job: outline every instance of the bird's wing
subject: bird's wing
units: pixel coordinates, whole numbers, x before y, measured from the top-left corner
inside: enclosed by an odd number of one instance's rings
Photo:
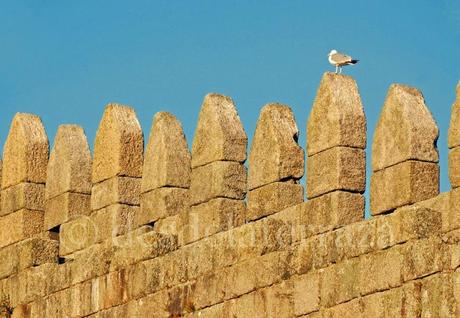
[[[331,56],[331,60],[336,63],[339,64],[350,62],[352,59],[352,57],[341,53],[336,53]]]

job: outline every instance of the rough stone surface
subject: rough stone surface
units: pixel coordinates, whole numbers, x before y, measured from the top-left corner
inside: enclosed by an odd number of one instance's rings
[[[185,212],[189,206],[189,190],[187,189],[168,187],[155,189],[141,195],[141,208],[139,212],[136,216],[136,224],[141,225],[150,223],[171,216]]]
[[[365,159],[365,151],[361,149],[345,147],[334,147],[307,158],[307,194],[308,198],[313,198],[326,193],[336,190],[345,190],[353,192],[363,193],[365,189],[366,174]]]
[[[450,124],[448,135],[448,147],[450,148],[454,148],[460,146],[460,80],[457,85],[456,92],[456,98],[452,106],[452,108]]]
[[[460,187],[460,147],[455,147],[457,148],[450,149],[449,152],[449,158],[448,156],[449,164],[449,178],[452,188],[456,188]]]
[[[311,111],[307,125],[307,149],[308,157],[330,148],[338,146],[345,146],[363,149],[366,147],[366,120],[361,100],[356,83],[352,77],[327,72],[323,76]]]
[[[0,248],[11,244],[28,238],[41,232],[43,227],[43,211],[38,211],[23,209],[2,217],[0,217],[0,229],[3,229],[0,232]]]
[[[251,190],[270,183],[289,179],[298,180],[303,176],[304,168],[304,155],[303,151],[297,142],[299,133],[292,110],[287,106],[279,104],[268,104],[262,108],[257,125],[251,147],[249,158],[249,167],[248,184],[249,190]]]
[[[299,184],[283,182],[274,182],[250,191],[248,194],[248,203],[247,220],[250,221],[278,212],[286,208],[303,202],[303,187]]]
[[[1,210],[0,215],[6,215],[21,209],[39,210],[42,211],[44,210],[45,202],[44,197],[45,191],[45,187],[43,184],[31,183],[21,183],[2,190],[2,199]]]
[[[91,206],[92,210],[98,210],[109,205],[119,203],[133,205],[140,205],[141,180],[140,178],[122,177],[114,177],[97,184],[93,185],[91,197]]]
[[[133,109],[129,107],[115,104],[109,104],[106,108],[97,132],[94,147],[94,157],[92,171],[92,182],[97,183],[116,176],[141,177],[142,173],[143,155],[143,134],[135,113]]]
[[[205,96],[201,109],[193,142],[192,151],[192,168],[204,165],[214,161],[224,160],[229,161],[244,162],[246,158],[247,137],[234,104],[231,98],[218,94],[213,93]]]
[[[439,166],[435,163],[415,161],[407,161],[374,173],[371,178],[371,213],[375,215],[406,205],[429,199],[439,194]]]
[[[245,220],[246,208],[243,201],[223,198],[217,198],[205,203],[191,207],[190,213],[188,213],[179,234],[179,242],[181,245],[189,243],[222,231],[224,231],[239,226],[243,224]]]
[[[17,113],[13,119],[7,139],[4,146],[3,155],[2,184],[2,189],[4,189],[22,182],[45,183],[46,179],[46,173],[49,151],[48,139],[42,123],[39,117],[31,114]]]
[[[143,170],[142,187],[142,192],[147,192],[154,189],[162,187],[190,188],[191,158],[181,124],[172,114],[165,112],[159,112],[154,117],[149,139],[145,154]]]
[[[245,166],[237,162],[229,161],[217,161],[209,164],[192,169],[191,185],[190,190],[190,204],[194,205],[208,201],[211,199],[219,197],[237,199],[244,199],[246,191],[246,186],[247,174]]]
[[[439,134],[438,128],[430,112],[426,106],[421,92],[414,88],[408,86],[397,84],[392,84],[388,93],[378,122],[374,134],[372,149],[372,171],[378,171],[383,169],[408,160],[417,160],[431,162],[438,162],[439,158],[436,144]]]
[[[139,207],[120,204],[115,204],[97,211],[88,216],[81,216],[71,221],[61,225],[60,232],[60,241],[59,252],[60,256],[65,256],[103,241],[115,238],[126,233],[134,228],[135,216],[138,211]]]
[[[46,192],[46,200],[55,197],[65,192],[73,192],[91,194],[91,156],[87,140],[84,132],[81,127],[74,125],[61,125],[58,129],[55,139],[53,148],[51,152],[47,169]]]
[[[91,207],[90,205],[91,199],[90,195],[78,193],[67,192],[47,200],[44,216],[44,229],[48,230],[65,223],[81,215],[89,215],[91,212]]]

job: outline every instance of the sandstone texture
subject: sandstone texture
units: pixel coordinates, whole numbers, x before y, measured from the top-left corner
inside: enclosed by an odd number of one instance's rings
[[[253,139],[250,152],[249,159],[250,173],[249,171],[248,182],[249,191],[270,183],[289,179],[296,180],[300,179],[303,175],[304,167],[304,155],[303,151],[297,142],[299,133],[292,110],[287,106],[276,104],[268,104],[262,108]]]
[[[106,108],[96,137],[93,163],[83,129],[73,125],[60,126],[48,161],[48,140],[39,117],[21,113],[14,117],[4,151],[0,203],[0,318],[123,317],[193,318],[236,317],[317,318],[460,317],[460,200],[457,131],[457,96],[451,119],[449,173],[453,189],[439,194],[439,168],[436,145],[438,130],[418,90],[401,85],[391,85],[374,138],[370,187],[371,216],[365,218],[366,144],[366,122],[356,83],[351,77],[327,72],[323,77],[308,121],[306,199],[301,179],[304,172],[304,152],[297,142],[299,134],[291,108],[274,102],[262,108],[251,146],[248,165],[245,166],[247,139],[232,99],[218,94],[205,96],[190,155],[181,125],[173,115],[163,112],[155,114],[144,156],[142,131],[133,109],[112,103]]]
[[[426,106],[421,92],[414,88],[408,86],[397,84],[393,84],[389,89],[374,135],[372,149],[372,171],[378,171],[404,161],[411,160],[417,160],[431,162],[438,162],[439,158],[436,144],[439,134],[438,128],[430,112]]]

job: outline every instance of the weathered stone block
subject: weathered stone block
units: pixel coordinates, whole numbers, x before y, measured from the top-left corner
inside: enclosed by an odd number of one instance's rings
[[[393,247],[392,249],[364,255],[360,257],[359,274],[360,276],[358,280],[359,284],[359,288],[361,295],[365,295],[401,286],[402,285],[403,267],[403,255],[398,247]]]
[[[376,220],[372,219],[352,224],[336,230],[334,237],[334,248],[330,254],[334,254],[335,262],[338,262],[344,259],[354,257],[374,251],[377,245],[376,230]]]
[[[44,184],[30,183],[21,183],[2,190],[1,210],[0,215],[6,215],[21,209],[26,209],[43,211],[45,206],[44,202],[45,186]]]
[[[141,206],[140,213],[136,215],[136,224],[139,225],[147,224],[167,217],[182,213],[188,210],[189,206],[189,190],[187,189],[170,187],[165,187],[163,188],[158,188],[146,193],[141,194]]]
[[[320,283],[319,276],[318,272],[314,272],[307,274],[292,278],[294,286],[294,292],[293,296],[294,300],[294,312],[297,316],[310,313],[319,310],[320,297]]]
[[[360,294],[360,272],[359,261],[356,259],[350,259],[338,264],[333,265],[326,268],[320,273],[321,285],[321,292],[320,302],[322,306],[330,307],[352,299],[358,297]]]
[[[301,205],[301,222],[306,225],[306,235],[309,236],[344,226],[344,225],[356,222],[362,220],[364,216],[365,201],[363,195],[359,194],[342,191],[335,191],[308,201]]]
[[[50,199],[66,192],[73,192],[90,194],[91,190],[91,156],[87,140],[84,132],[82,128],[76,125],[60,125],[55,138],[53,149],[51,152],[47,169],[46,192],[46,199]]]
[[[192,169],[215,161],[234,161],[242,163],[246,160],[247,137],[242,125],[235,106],[231,98],[219,94],[213,93],[205,96],[199,116],[192,147]]]
[[[9,229],[0,231],[0,248],[14,243],[23,240],[41,232],[43,229],[43,211],[39,211],[24,209],[9,214],[0,218],[0,229]]]
[[[246,191],[246,178],[247,174],[245,166],[237,162],[227,161],[217,161],[206,165],[195,168],[192,171],[192,175],[190,191],[190,203],[194,205],[208,201],[214,198],[220,197],[234,199],[244,199]]]
[[[91,207],[93,211],[98,210],[107,206],[118,203],[123,204],[136,205],[140,205],[140,192],[141,180],[140,178],[122,177],[115,177],[94,185],[93,185],[91,197]]]
[[[330,318],[369,318],[363,314],[363,304],[362,299],[358,298],[342,304],[337,305],[331,308],[329,308],[323,311],[317,316],[313,315],[313,317]],[[309,318],[311,317],[307,316]]]
[[[44,216],[44,229],[48,230],[65,223],[78,216],[83,215],[88,215],[91,213],[90,200],[90,195],[78,193],[66,192],[47,201]]]
[[[456,92],[456,99],[453,104],[451,109],[452,109],[449,129],[448,136],[448,147],[450,148],[454,148],[460,146],[460,127],[459,122],[460,124],[460,81],[457,85]]]
[[[45,183],[49,149],[48,139],[40,117],[31,114],[17,113],[13,119],[7,139],[4,146],[3,156],[2,189],[4,189],[23,182],[38,183]]]
[[[366,121],[363,107],[356,83],[352,77],[327,72],[323,75],[308,121],[307,127],[308,135],[307,147],[308,157],[330,148],[340,146],[344,146],[364,149],[366,146]]]
[[[97,132],[94,145],[94,157],[92,171],[92,182],[97,183],[118,176],[135,177],[142,177],[143,151],[143,134],[134,110],[126,106],[114,104],[109,104],[106,107]]]
[[[380,249],[384,249],[394,245],[402,243],[412,239],[418,239],[440,234],[442,229],[442,213],[431,209],[419,206],[409,206],[398,209],[393,213],[376,218],[376,231],[377,247]]]
[[[449,161],[449,178],[452,188],[455,188],[460,187],[460,147],[457,147],[450,150],[449,151],[448,159]]]
[[[192,206],[184,221],[183,226],[179,233],[179,244],[181,245],[189,243],[222,231],[225,231],[243,224],[246,217],[246,208],[244,201],[221,198],[217,198],[205,203],[194,206]]]
[[[365,151],[361,149],[345,147],[335,147],[308,157],[307,162],[307,194],[308,198],[313,198],[326,193],[336,190],[344,190],[362,193],[365,189],[366,168],[365,167]]]
[[[134,218],[140,207],[117,204],[102,209],[88,216],[82,216],[65,224],[61,225],[60,232],[60,256],[65,256],[74,252],[85,248],[93,244],[101,242],[118,236],[127,233],[129,230],[134,229]]]
[[[171,252],[177,249],[177,237],[151,231],[140,235],[136,235],[115,250],[111,263],[111,270],[120,270],[132,264],[149,259],[151,259]]]
[[[439,135],[438,128],[428,108],[426,107],[422,93],[417,89],[407,86],[399,84],[394,84],[390,86],[374,135],[372,149],[372,170],[375,172],[409,160],[416,160],[436,163],[439,159],[438,152],[435,145]]]
[[[280,211],[286,208],[303,202],[303,187],[299,184],[283,182],[275,182],[250,191],[248,192],[248,207],[247,220],[251,221]]]
[[[403,276],[404,281],[406,281],[422,277],[442,270],[443,266],[443,254],[445,250],[439,237],[431,237],[431,238],[414,241],[409,242],[403,246],[404,259]]]
[[[262,108],[257,125],[251,147],[249,158],[249,164],[248,189],[252,190],[271,183],[286,180],[298,180],[303,176],[304,170],[304,154],[302,149],[297,142],[299,132],[291,109],[287,106],[279,104],[268,104]]]
[[[431,198],[439,194],[439,166],[434,163],[415,161],[410,160],[374,173],[371,178],[371,211],[374,216],[394,209],[402,206],[411,204]]]
[[[293,317],[294,313],[293,285],[293,281],[284,281],[280,283],[266,288],[258,290],[257,293],[261,294],[261,298],[263,299],[264,309],[263,316],[269,318],[288,318]]]
[[[181,124],[173,115],[167,112],[158,112],[154,117],[148,144],[146,148],[143,168],[142,189],[142,193],[162,187],[190,188],[191,158]]]
[[[421,298],[422,308],[421,317],[439,317],[452,318],[457,317],[460,313],[456,307],[457,299],[455,298],[453,280],[453,274],[436,274],[422,280],[423,283],[421,293]]]

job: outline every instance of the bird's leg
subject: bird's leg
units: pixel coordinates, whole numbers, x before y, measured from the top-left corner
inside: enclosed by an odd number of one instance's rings
[[[338,74],[338,65],[336,65],[335,75],[336,74]]]
[[[339,67],[339,74],[343,73],[342,72],[342,67]]]

